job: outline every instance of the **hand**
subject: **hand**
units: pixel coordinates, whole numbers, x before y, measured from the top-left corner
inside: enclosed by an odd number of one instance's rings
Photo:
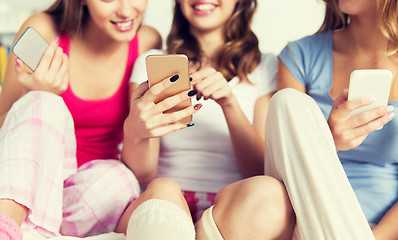
[[[192,81],[191,83],[194,87],[194,89],[198,90],[197,99],[200,99],[202,96],[205,100],[212,99],[218,103],[222,107],[229,105],[235,97],[234,96],[231,89],[223,75],[219,72],[212,68],[208,67],[200,70],[196,72],[191,75]]]
[[[351,117],[349,115],[352,111],[360,107],[368,105],[373,103],[374,99],[370,99],[369,97],[365,97],[347,101],[348,95],[348,90],[346,89],[336,98],[329,116],[328,123],[334,139],[337,150],[348,150],[356,147],[360,145],[370,133],[380,128],[390,121],[394,116],[393,110],[392,106],[385,106],[376,108]]]
[[[62,48],[58,47],[58,38],[55,38],[46,50],[37,68],[33,73],[26,71],[21,60],[17,58],[16,60],[16,76],[19,81],[28,91],[33,90],[39,90],[52,92],[58,95],[62,93],[67,89],[69,76],[69,61],[67,56],[63,52]]]
[[[193,114],[197,110],[199,110],[198,107],[190,106],[178,111],[170,113],[163,113],[167,110],[186,100],[195,95],[196,90],[188,90],[167,98],[160,102],[156,103],[155,102],[156,97],[175,83],[170,81],[170,78],[167,78],[149,88],[148,83],[143,83],[138,86],[138,88],[133,91],[131,104],[130,113],[125,123],[125,133],[127,133],[138,142],[147,139],[155,137],[159,137],[183,128],[190,126],[190,124],[179,123],[177,121]]]

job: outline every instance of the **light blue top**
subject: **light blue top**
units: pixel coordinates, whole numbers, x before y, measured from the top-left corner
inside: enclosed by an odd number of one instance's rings
[[[356,194],[368,221],[377,224],[384,215],[398,199],[398,117],[395,117],[380,130],[375,131],[370,134],[361,145],[354,149],[347,151],[339,151],[338,155],[342,163],[351,184]],[[315,99],[319,105],[326,119],[328,119],[333,103],[333,99],[330,95],[330,90],[332,86],[332,32],[309,36],[288,44],[282,51],[279,56],[288,69],[297,80],[306,87],[307,93]],[[398,99],[389,102],[389,105],[393,105],[395,109],[398,109]]]

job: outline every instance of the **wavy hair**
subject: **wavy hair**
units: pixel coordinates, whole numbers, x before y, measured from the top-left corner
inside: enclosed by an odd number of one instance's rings
[[[73,35],[80,33],[83,29],[87,22],[89,17],[89,13],[87,7],[83,3],[82,5],[82,0],[57,0],[48,8],[44,12],[50,15],[54,19],[56,28],[60,34],[64,34]]]
[[[237,76],[243,81],[251,83],[247,75],[252,72],[259,64],[261,60],[261,53],[258,44],[258,39],[250,27],[253,19],[254,14],[257,8],[257,0],[242,0],[238,2],[232,15],[226,23],[224,30],[224,46],[218,51],[216,59],[216,67],[228,81]],[[176,2],[174,9],[174,15],[171,30],[167,38],[167,52],[175,54],[186,54],[190,60],[191,66],[197,66],[198,70],[202,67],[203,52],[196,38],[189,31],[190,26],[181,11],[180,4]]]
[[[389,54],[394,54],[398,52],[398,5],[397,0],[377,0],[377,19],[379,27],[382,32],[387,38],[389,42],[390,47]],[[322,33],[330,30],[341,29],[347,26],[349,17],[338,9],[338,0],[324,0],[326,5],[326,9],[324,21],[317,33]]]

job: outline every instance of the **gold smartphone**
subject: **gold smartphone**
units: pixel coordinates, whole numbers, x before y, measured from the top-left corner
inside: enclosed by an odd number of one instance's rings
[[[169,88],[164,91],[155,99],[155,104],[169,97],[190,89],[190,83],[188,69],[188,59],[186,55],[182,54],[165,54],[163,55],[148,55],[146,58],[146,66],[148,81],[150,87],[154,85],[164,79],[172,76],[177,74],[179,77],[177,81]],[[168,110],[163,113],[175,112],[176,111],[181,110],[191,105],[191,99],[189,98]],[[192,122],[192,115],[179,120],[178,122],[187,123]]]
[[[21,35],[16,41],[13,45],[11,49],[14,54],[20,59],[33,71],[35,71],[43,55],[49,44],[47,42],[34,28],[28,26]]]

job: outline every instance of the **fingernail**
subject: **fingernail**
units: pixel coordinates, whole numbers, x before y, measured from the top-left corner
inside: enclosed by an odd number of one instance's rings
[[[188,96],[191,97],[197,94],[198,91],[194,89],[195,90],[192,90],[188,92]]]
[[[394,109],[394,107],[392,106],[389,106],[385,107],[385,112],[388,113],[392,112]]]
[[[194,110],[196,110],[196,111],[200,109],[202,106],[203,105],[199,103],[199,104],[194,105]]]
[[[179,75],[175,75],[170,78],[170,82],[174,82],[178,80],[177,79],[179,78]]]
[[[368,101],[369,99],[369,102],[373,103],[376,99],[373,95],[372,97],[369,97]]]
[[[147,79],[146,83],[149,83]]]
[[[191,76],[189,79],[191,82],[193,80]]]
[[[191,123],[189,123],[188,122],[187,127],[191,127],[195,125],[192,121]]]
[[[388,120],[393,118],[395,115],[394,113],[390,113],[387,118]]]
[[[17,58],[15,58],[15,62],[17,66],[20,66],[20,64]]]
[[[198,102],[200,99],[200,98],[197,94],[196,99]]]
[[[59,43],[59,37],[57,37],[53,39],[54,43]]]

